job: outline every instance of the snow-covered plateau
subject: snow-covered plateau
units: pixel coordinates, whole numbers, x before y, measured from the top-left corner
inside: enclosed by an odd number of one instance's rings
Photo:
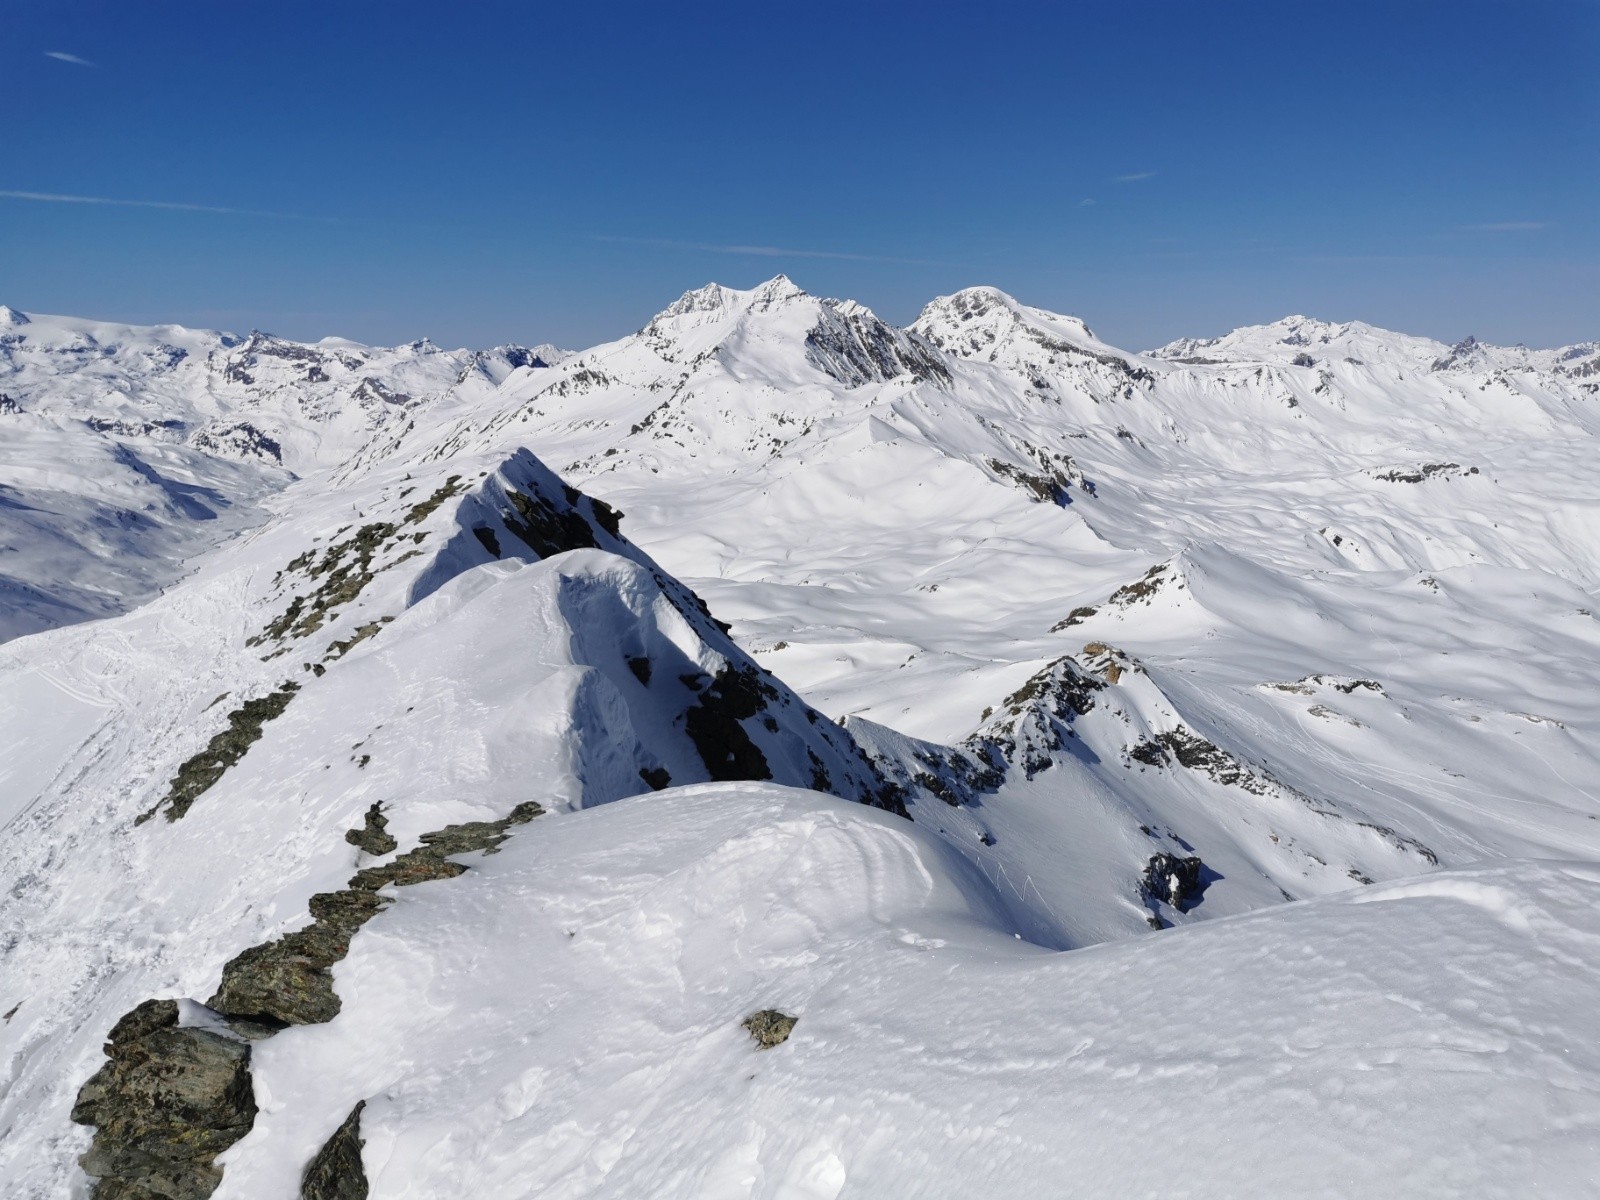
[[[1600,343],[1533,351],[1296,318],[1134,354],[989,287],[938,298],[906,329],[778,278],[755,288],[690,291],[629,337],[585,350],[390,348],[0,313],[0,1195],[21,1200],[444,1200],[804,1200],[1005,1197],[1590,1197],[1600,1190]]]

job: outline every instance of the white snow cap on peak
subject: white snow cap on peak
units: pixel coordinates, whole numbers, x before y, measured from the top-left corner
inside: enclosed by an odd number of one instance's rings
[[[7,305],[0,305],[0,327],[25,325],[30,323],[30,319],[26,314]]]
[[[684,293],[679,299],[660,313],[658,317],[675,317],[695,313],[726,313],[741,307],[770,308],[787,301],[805,297],[807,294],[782,273],[750,290],[733,289],[714,282]]]
[[[963,289],[950,295],[936,298],[925,307],[916,324],[939,320],[967,322],[983,317],[1009,317],[1011,321],[1026,324],[1077,327],[1085,337],[1093,338],[1094,334],[1081,318],[1025,305],[1003,290],[990,285],[978,285]]]
[[[806,293],[789,279],[785,274],[780,273],[752,290],[752,298],[760,302],[775,303],[787,300],[805,297]]]

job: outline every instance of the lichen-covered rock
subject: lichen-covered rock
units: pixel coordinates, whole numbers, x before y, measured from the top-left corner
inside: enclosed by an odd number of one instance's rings
[[[797,1022],[797,1017],[787,1015],[776,1009],[768,1009],[756,1012],[745,1018],[742,1025],[757,1043],[760,1049],[772,1048],[786,1041]]]
[[[249,1072],[250,1048],[247,1043],[204,1029],[179,1027],[175,1001],[145,1001],[116,1023],[107,1046],[108,1062],[81,1088],[71,1115],[74,1122],[96,1127],[94,1142],[79,1163],[98,1182],[95,1200],[205,1200],[217,1187],[223,1175],[214,1158],[249,1132],[257,1112]]]
[[[211,738],[206,748],[184,762],[170,783],[168,791],[158,803],[135,820],[141,825],[163,809],[168,820],[175,821],[183,817],[197,798],[220,780],[229,768],[236,764],[262,735],[264,724],[283,714],[299,688],[295,682],[286,682],[277,690],[265,696],[249,700],[228,714],[228,727]]]
[[[360,1118],[366,1102],[357,1103],[347,1118],[320,1149],[303,1174],[300,1194],[301,1200],[366,1200],[369,1190],[361,1153],[364,1142],[360,1135]]]
[[[376,893],[389,884],[404,886],[462,875],[468,868],[449,856],[478,851],[492,854],[509,836],[509,830],[544,813],[544,808],[532,800],[519,805],[506,817],[495,821],[462,823],[421,835],[422,845],[383,864],[365,868],[352,877],[346,890],[314,895],[309,903],[313,924],[272,941],[247,948],[224,965],[221,984],[207,1004],[227,1016],[279,1027],[327,1022],[339,1013],[342,1004],[333,987],[331,967],[348,955],[351,937],[384,907],[386,900]],[[374,854],[385,844],[391,851],[397,843],[385,832],[386,822],[375,804],[368,812],[366,828],[348,833],[347,839]]]
[[[381,802],[374,802],[365,813],[364,824],[361,829],[346,831],[345,840],[370,855],[377,856],[388,854],[397,848],[398,843],[387,831],[387,818],[383,815]]]

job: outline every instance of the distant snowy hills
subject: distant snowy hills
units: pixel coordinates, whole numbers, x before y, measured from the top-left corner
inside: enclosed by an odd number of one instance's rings
[[[1590,1046],[1600,859],[1600,343],[1546,351],[1441,342],[1299,317],[1134,354],[989,287],[938,298],[906,329],[778,277],[756,288],[692,290],[632,335],[588,350],[376,348],[0,313],[0,727],[13,751],[0,762],[0,1192],[111,1197],[644,1196],[806,1200],[868,1195],[1573,1195],[1600,1169],[1600,1058]]]

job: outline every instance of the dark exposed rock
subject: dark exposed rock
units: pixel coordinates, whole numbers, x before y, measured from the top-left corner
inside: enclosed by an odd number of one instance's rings
[[[384,625],[392,621],[392,617],[385,616],[378,621],[370,622],[357,627],[349,638],[333,641],[329,646],[323,661],[336,660],[343,657],[356,645],[380,632]]]
[[[639,771],[640,778],[655,791],[663,790],[669,786],[671,781],[669,772],[663,767],[658,766],[654,767],[642,768]]]
[[[1207,886],[1202,860],[1196,856],[1180,857],[1164,852],[1152,856],[1148,861],[1142,879],[1143,891],[1149,900],[1163,902],[1180,912],[1186,912],[1199,903]]]
[[[228,727],[213,737],[205,749],[184,762],[170,783],[166,795],[154,806],[136,819],[136,824],[142,824],[164,808],[168,821],[175,821],[184,816],[197,798],[221,779],[227,770],[238,762],[262,734],[264,723],[281,715],[299,688],[298,683],[286,682],[276,691],[265,696],[250,700],[228,714]]]
[[[1072,610],[1067,617],[1053,626],[1049,632],[1058,632],[1079,624],[1094,616],[1098,610],[1095,606],[1080,606]]]
[[[920,381],[952,382],[950,372],[935,349],[918,335],[890,327],[866,309],[824,303],[819,313],[819,323],[806,334],[805,347],[807,360],[824,372],[851,387],[873,382],[883,382],[908,373]]]
[[[1148,602],[1162,587],[1168,581],[1164,577],[1169,568],[1169,564],[1161,563],[1149,569],[1141,579],[1121,587],[1114,591],[1109,598],[1110,603],[1126,606],[1138,601]]]
[[[73,1122],[96,1127],[93,1144],[80,1160],[83,1170],[98,1181],[96,1200],[204,1200],[214,1192],[223,1175],[214,1158],[249,1132],[254,1122],[256,1106],[249,1073],[250,1045],[205,1029],[178,1027],[178,1005],[170,1000],[144,1002],[116,1023],[106,1048],[108,1060],[80,1090],[71,1114]]]
[[[745,1018],[742,1025],[757,1043],[760,1049],[772,1048],[786,1041],[797,1022],[797,1017],[787,1015],[775,1009],[768,1009],[756,1012]]]
[[[1074,739],[1073,720],[1094,708],[1094,694],[1107,684],[1084,671],[1071,656],[1063,656],[1034,675],[1003,702],[1001,709],[965,744],[991,763],[999,759],[1023,770],[1028,780],[1052,765],[1052,755]]]
[[[644,656],[634,656],[627,659],[627,664],[630,670],[643,685],[649,685],[652,674],[652,667],[651,660]]]
[[[506,527],[541,558],[548,558],[566,551],[597,546],[592,526],[578,510],[572,507],[559,508],[540,494],[531,496],[508,488],[506,494],[516,514],[503,514]]]
[[[493,530],[485,526],[473,527],[472,532],[489,554],[497,559],[501,557],[501,551],[498,540]]]
[[[492,854],[509,836],[510,827],[523,824],[544,813],[542,806],[530,801],[517,806],[507,817],[494,821],[462,823],[421,835],[421,846],[382,864],[365,868],[352,877],[346,891],[316,894],[310,901],[313,924],[272,941],[248,948],[224,965],[220,987],[207,1004],[225,1015],[280,1026],[328,1022],[340,1011],[341,1003],[333,987],[330,968],[348,954],[351,936],[383,908],[387,900],[376,893],[386,885],[406,886],[458,876],[469,869],[450,856],[479,851]],[[351,832],[364,838],[372,827],[370,809],[368,829]],[[381,826],[376,832],[392,842]]]
[[[365,813],[363,829],[346,831],[345,839],[348,843],[356,846],[366,853],[376,856],[388,854],[397,848],[398,842],[386,832],[388,819],[383,815],[381,802],[374,802]]]
[[[360,1118],[366,1102],[357,1103],[347,1118],[321,1148],[303,1173],[300,1195],[301,1200],[366,1200],[369,1190],[361,1154],[364,1141],[360,1135]]]
[[[1166,766],[1169,760],[1168,754],[1163,746],[1158,740],[1151,739],[1139,743],[1129,749],[1129,756],[1132,760],[1149,766],[1162,767]]]
[[[196,432],[189,438],[192,445],[209,453],[232,458],[260,458],[282,464],[282,448],[279,442],[249,423],[242,421],[212,423]]]
[[[1434,477],[1449,477],[1455,475],[1479,475],[1479,468],[1473,467],[1463,469],[1460,464],[1451,462],[1423,464],[1414,468],[1396,468],[1374,476],[1378,480],[1388,482],[1419,483]]]
[[[741,720],[758,714],[765,698],[777,696],[776,690],[754,671],[726,667],[717,674],[709,686],[701,692],[699,702],[685,713],[685,731],[695,746],[712,781],[768,780],[772,778],[770,767],[764,755],[742,726]]]

